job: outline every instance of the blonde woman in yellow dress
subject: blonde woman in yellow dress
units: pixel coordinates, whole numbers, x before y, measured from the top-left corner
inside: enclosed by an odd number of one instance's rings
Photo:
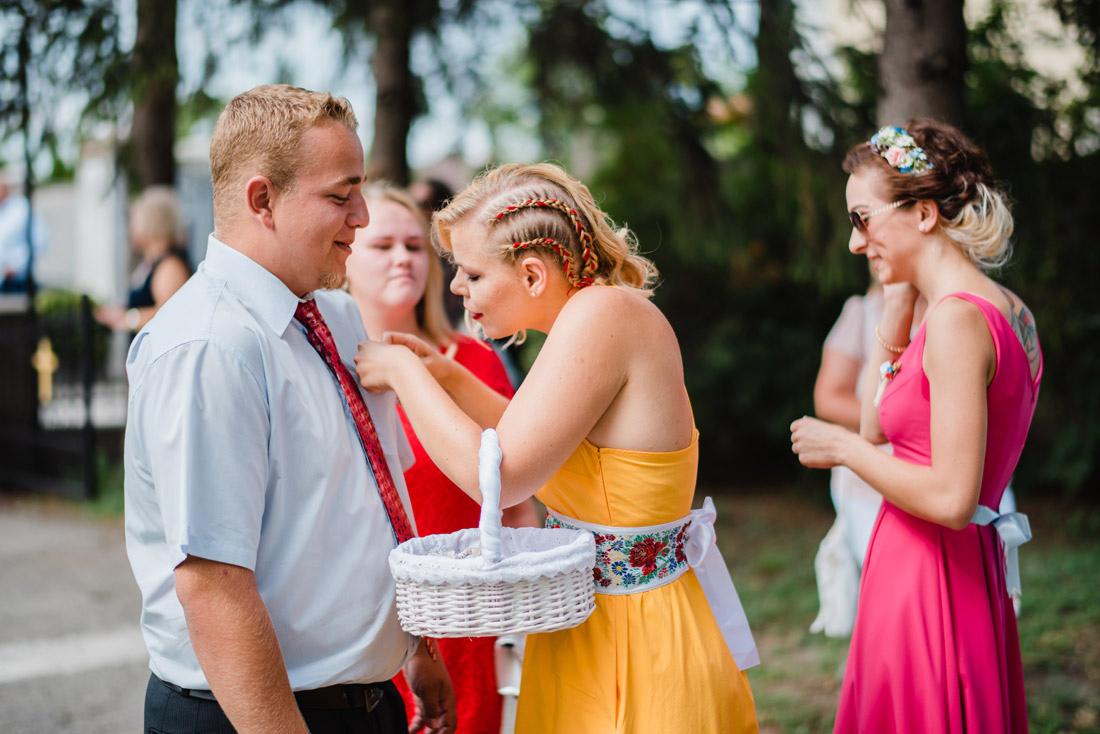
[[[615,229],[584,186],[555,165],[510,165],[485,173],[433,218],[433,240],[458,266],[451,290],[463,297],[468,319],[491,338],[505,338],[532,329],[548,334],[534,365],[510,402],[467,381],[439,384],[441,354],[404,335],[361,345],[356,367],[368,390],[394,389],[428,455],[464,491],[479,502],[477,456],[482,428],[496,426],[502,449],[502,506],[512,506],[535,494],[549,509],[548,525],[590,529],[597,540],[596,610],[584,624],[568,630],[528,636],[516,731],[531,733],[757,732],[754,702],[744,669],[759,661],[737,594],[713,542],[713,508],[692,512],[699,446],[676,337],[664,316],[649,300],[656,274],[651,262],[638,255],[630,232]]]

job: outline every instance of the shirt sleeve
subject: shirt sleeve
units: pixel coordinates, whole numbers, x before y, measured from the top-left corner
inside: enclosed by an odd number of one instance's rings
[[[268,449],[270,419],[265,389],[243,355],[231,347],[208,341],[195,341],[176,347],[151,363],[131,402],[128,420],[135,421],[158,500],[167,544],[176,566],[191,555],[255,570],[269,472]]]
[[[840,315],[827,336],[824,343],[824,348],[833,350],[861,363],[864,359],[863,296],[849,296],[843,307]]]

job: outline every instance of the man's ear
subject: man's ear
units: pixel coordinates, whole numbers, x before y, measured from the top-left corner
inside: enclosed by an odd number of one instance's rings
[[[547,288],[550,274],[547,262],[541,258],[533,255],[529,255],[521,260],[519,264],[520,273],[524,286],[532,297],[537,297]]]
[[[274,229],[274,217],[272,207],[273,201],[277,196],[277,191],[270,180],[263,176],[253,176],[246,184],[246,196],[249,215],[256,220],[267,229]]]
[[[936,227],[939,217],[939,211],[937,203],[930,199],[921,199],[916,202],[915,206],[919,215],[918,229],[924,233],[930,232]]]

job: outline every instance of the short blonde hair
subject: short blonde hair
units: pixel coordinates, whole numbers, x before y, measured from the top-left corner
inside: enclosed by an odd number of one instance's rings
[[[232,223],[236,214],[234,200],[247,180],[256,175],[266,176],[279,191],[293,191],[298,172],[304,163],[300,140],[309,129],[326,122],[334,122],[355,131],[358,124],[350,103],[346,99],[287,85],[263,85],[233,97],[219,116],[210,143],[210,160],[213,189],[215,229],[220,229]]]
[[[167,242],[171,245],[178,246],[183,242],[185,236],[182,218],[175,191],[170,186],[151,186],[143,191],[139,197],[132,203],[129,216],[131,234]]]
[[[442,266],[436,253],[428,251],[428,267],[425,290],[415,308],[417,325],[435,344],[446,345],[453,340],[454,330],[448,320],[443,300],[444,275]],[[369,206],[371,201],[390,201],[407,209],[415,218],[423,233],[426,246],[429,240],[429,225],[422,208],[408,191],[387,182],[374,182],[364,187],[363,195]]]
[[[488,244],[505,262],[514,262],[524,255],[536,252],[562,267],[571,283],[579,288],[590,282],[625,287],[648,296],[652,294],[658,275],[655,266],[637,252],[637,242],[629,229],[616,227],[607,215],[600,210],[588,188],[555,164],[508,164],[486,171],[433,216],[432,238],[437,250],[451,252],[450,232],[458,223],[471,219],[485,224],[489,236]],[[554,246],[542,246],[549,239]]]

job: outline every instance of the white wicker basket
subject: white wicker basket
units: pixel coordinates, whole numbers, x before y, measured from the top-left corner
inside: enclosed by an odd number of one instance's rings
[[[479,527],[407,540],[390,552],[389,565],[396,581],[398,617],[404,629],[411,634],[436,637],[470,637],[555,631],[580,625],[594,610],[594,587],[592,571],[595,561],[595,540],[590,532],[560,529],[502,528],[499,505],[501,452],[495,430],[483,431],[479,456],[479,484],[483,499]]]

